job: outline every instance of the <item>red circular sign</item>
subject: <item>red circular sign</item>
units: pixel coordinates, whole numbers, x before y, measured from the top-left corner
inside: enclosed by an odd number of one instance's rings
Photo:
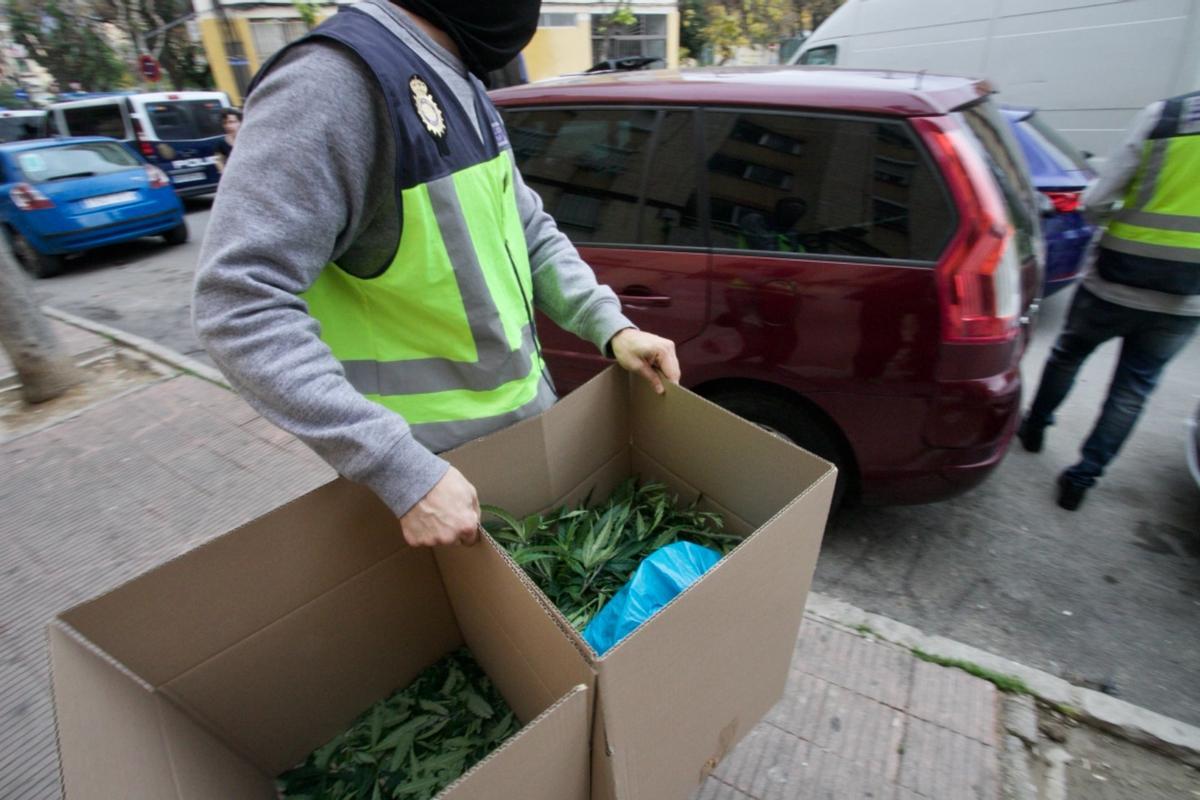
[[[142,54],[139,58],[139,65],[141,73],[149,82],[157,82],[161,77],[161,69],[158,61],[152,56],[148,54]]]

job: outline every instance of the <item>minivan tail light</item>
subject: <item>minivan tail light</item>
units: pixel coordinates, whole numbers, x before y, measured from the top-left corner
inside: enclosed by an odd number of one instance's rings
[[[145,168],[151,189],[159,189],[169,187],[171,183],[169,178],[163,170],[153,165],[146,165]]]
[[[943,316],[943,338],[950,342],[978,343],[1008,341],[1019,334],[1022,301],[1021,266],[1017,255],[1015,233],[1009,221],[1003,200],[986,164],[973,143],[962,130],[944,128],[931,119],[916,119],[913,124],[924,134],[943,170],[964,221],[936,268],[939,298]]]
[[[54,202],[29,183],[19,183],[10,190],[10,198],[19,210],[26,211],[50,209],[55,207]]]

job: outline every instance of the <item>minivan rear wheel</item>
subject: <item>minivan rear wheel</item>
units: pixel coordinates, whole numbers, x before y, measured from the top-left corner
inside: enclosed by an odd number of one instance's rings
[[[853,466],[843,446],[828,430],[825,422],[819,419],[799,402],[767,393],[748,390],[733,389],[720,391],[709,396],[711,401],[776,435],[780,436],[836,465],[838,473],[831,510],[831,515],[839,509],[846,495]]]
[[[32,245],[24,236],[12,230],[9,235],[14,254],[21,265],[30,275],[39,279],[51,277],[59,274],[65,269],[65,256],[45,254],[37,250]]]

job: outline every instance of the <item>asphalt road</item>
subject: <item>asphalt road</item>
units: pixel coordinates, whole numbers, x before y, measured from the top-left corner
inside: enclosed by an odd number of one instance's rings
[[[1043,669],[1194,724],[1200,724],[1200,494],[1186,469],[1183,424],[1200,397],[1200,341],[1198,337],[1172,364],[1128,446],[1078,512],[1061,511],[1054,503],[1054,477],[1073,461],[1101,403],[1118,349],[1112,342],[1089,360],[1038,457],[1015,448],[985,485],[963,497],[931,506],[844,510],[828,532],[814,583],[818,590],[858,606]],[[44,303],[132,332],[207,361],[190,329],[190,289],[198,248],[209,217],[207,200],[188,204],[192,241],[173,249],[153,240],[85,255],[63,276],[39,282],[37,290]],[[1070,301],[1068,291],[1048,300],[1023,368],[1031,392]]]

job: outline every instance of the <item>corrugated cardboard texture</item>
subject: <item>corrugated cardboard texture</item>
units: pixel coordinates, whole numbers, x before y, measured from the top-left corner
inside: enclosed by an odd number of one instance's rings
[[[163,690],[211,726],[270,775],[293,766],[345,728],[372,703],[412,681],[424,668],[463,643],[430,550],[404,549],[166,684]],[[558,695],[542,704],[539,712],[555,700]]]
[[[460,468],[480,489],[481,499],[522,515],[580,501],[590,493],[599,502],[628,475],[666,482],[685,504],[696,501],[723,514],[728,531],[752,537],[687,592],[602,659],[589,658],[598,674],[593,751],[592,800],[661,800],[685,797],[781,696],[827,516],[835,474],[830,464],[675,386],[659,397],[640,379],[612,368],[577,390],[536,421],[536,436],[516,428],[463,447]],[[565,636],[590,653],[577,633],[555,612],[555,618]],[[539,591],[538,601],[553,607]]]
[[[180,711],[75,639],[73,635],[58,623],[48,629],[65,793],[72,800],[172,800],[245,800],[269,798],[273,792],[273,783],[185,717]]]
[[[397,551],[403,545],[394,518],[372,492],[342,479],[334,481],[240,528],[235,535],[225,535],[134,580],[109,593],[62,614],[63,619],[150,684],[158,686],[192,668]]]
[[[594,676],[583,654],[562,633],[554,619],[489,537],[472,547],[439,548],[435,554],[460,628],[476,660],[488,674],[519,719],[528,722],[577,685],[594,686]]]
[[[832,472],[807,495],[788,508],[674,602],[600,660],[598,693],[605,710],[608,740],[614,752],[613,767],[619,797],[641,800],[686,797],[782,695],[828,510],[834,479]]]
[[[458,448],[443,456],[475,484],[481,503],[498,505],[519,517],[548,509],[603,470],[629,473],[628,385],[624,372],[610,369],[560,401],[547,413]]]
[[[452,786],[439,795],[437,800],[584,800],[589,800],[589,758],[587,745],[591,695],[585,687],[579,686],[559,703]]]

